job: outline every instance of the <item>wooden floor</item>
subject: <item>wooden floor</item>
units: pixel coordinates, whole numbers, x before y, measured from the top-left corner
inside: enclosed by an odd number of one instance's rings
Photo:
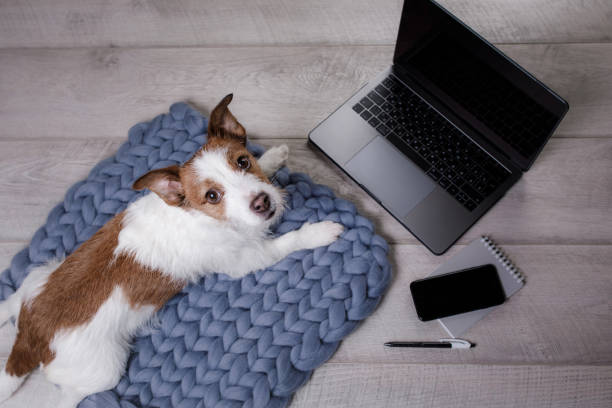
[[[440,2],[570,102],[571,110],[530,171],[445,256],[435,257],[341,172],[306,145],[306,133],[370,78],[390,64],[402,0],[208,0],[34,0],[0,2],[0,266],[3,270],[73,183],[85,177],[94,164],[113,153],[125,138],[129,126],[165,111],[174,101],[189,100],[206,114],[225,93],[234,92],[233,110],[248,132],[266,146],[287,142],[292,150],[290,168],[310,173],[315,181],[333,186],[339,195],[355,202],[362,213],[375,221],[379,233],[389,241],[395,278],[382,304],[295,396],[291,407],[612,407],[612,2],[608,0],[444,0]],[[495,238],[526,273],[528,285],[464,335],[479,345],[471,351],[387,350],[381,345],[387,340],[436,339],[446,334],[436,322],[422,323],[416,318],[409,293],[409,282],[424,277],[477,236],[486,233]],[[14,398],[0,407],[55,407],[60,393],[36,372]],[[9,324],[0,330],[0,357],[6,360],[15,331]]]

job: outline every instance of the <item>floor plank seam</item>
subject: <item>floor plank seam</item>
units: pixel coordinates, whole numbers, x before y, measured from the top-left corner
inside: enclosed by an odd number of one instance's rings
[[[561,362],[557,363],[537,362],[526,362],[522,363],[512,362],[428,362],[406,362],[370,361],[366,362],[356,361],[355,362],[347,361],[343,362],[329,361],[324,364],[328,366],[335,365],[341,366],[354,365],[387,366],[396,366],[400,365],[405,366],[474,366],[493,366],[516,367],[567,367],[578,368],[583,367],[587,368],[591,367],[602,368],[608,368],[612,369],[612,363],[592,363],[588,364],[582,363]]]
[[[106,45],[60,46],[51,47],[29,46],[16,46],[0,47],[0,52],[7,50],[71,50],[98,49],[136,50],[159,49],[207,49],[230,48],[331,48],[354,47],[395,47],[395,42],[388,43],[334,43],[330,44],[322,43],[281,43],[277,44],[265,43],[256,43],[201,45],[144,45],[140,46],[134,45],[118,45],[110,44]],[[554,41],[536,42],[501,42],[491,43],[495,46],[538,45],[605,45],[612,44],[612,41]]]

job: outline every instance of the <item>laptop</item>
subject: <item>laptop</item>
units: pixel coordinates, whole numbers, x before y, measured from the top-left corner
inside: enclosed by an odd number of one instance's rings
[[[472,225],[493,206],[530,167],[568,110],[568,103],[435,2],[428,0],[405,0],[392,65],[359,90],[309,134],[309,142],[319,149],[346,173],[435,254],[442,254]]]

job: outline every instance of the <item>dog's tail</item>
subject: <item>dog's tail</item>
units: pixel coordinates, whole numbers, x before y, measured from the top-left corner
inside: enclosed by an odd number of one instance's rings
[[[32,269],[16,292],[0,304],[0,327],[12,318],[17,318],[19,314],[22,305],[24,301],[29,301],[38,295],[42,290],[48,279],[49,275],[59,267],[63,261],[55,259],[47,263]]]

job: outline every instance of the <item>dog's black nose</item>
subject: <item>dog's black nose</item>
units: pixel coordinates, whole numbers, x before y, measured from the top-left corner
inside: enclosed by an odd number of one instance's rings
[[[263,192],[257,195],[251,203],[250,206],[251,210],[257,214],[262,215],[269,211],[271,204],[269,195]]]

